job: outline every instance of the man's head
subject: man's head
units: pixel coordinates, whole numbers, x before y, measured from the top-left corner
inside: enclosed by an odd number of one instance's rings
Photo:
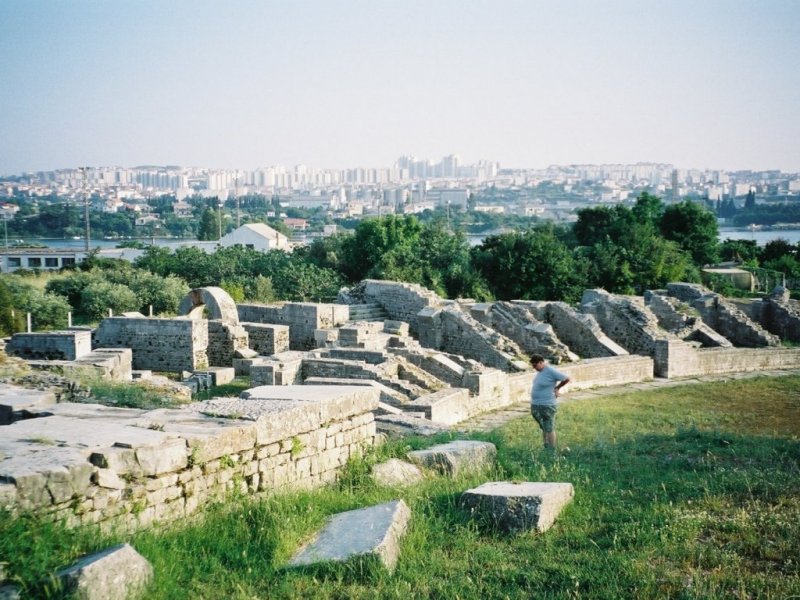
[[[544,368],[545,364],[545,360],[543,356],[537,354],[531,355],[531,364],[536,371],[540,371]]]

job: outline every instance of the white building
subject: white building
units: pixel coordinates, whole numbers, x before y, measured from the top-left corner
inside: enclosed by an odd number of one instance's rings
[[[237,229],[223,236],[219,241],[219,245],[225,247],[229,247],[238,245],[264,252],[277,249],[289,251],[291,248],[288,237],[283,234],[263,223],[252,223],[243,225]]]

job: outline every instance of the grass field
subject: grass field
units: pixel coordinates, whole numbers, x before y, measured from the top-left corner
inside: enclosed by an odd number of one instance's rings
[[[364,460],[350,464],[336,488],[274,496],[256,501],[234,497],[209,509],[203,518],[184,525],[107,538],[91,530],[69,531],[28,518],[10,519],[0,514],[0,561],[7,561],[6,572],[31,597],[58,597],[46,575],[86,552],[127,540],[154,565],[156,576],[146,598],[331,598],[463,599],[512,598],[800,598],[800,377],[789,376],[713,384],[700,384],[566,403],[559,412],[559,439],[573,450],[567,456],[551,456],[541,449],[540,436],[530,418],[520,418],[491,433],[473,437],[493,441],[499,449],[496,472],[450,480],[436,477],[404,491],[374,487],[367,475],[371,463],[446,439],[412,438],[389,443]],[[373,564],[358,562],[291,572],[282,568],[299,545],[333,513],[403,497],[413,512],[396,571],[389,576]],[[458,506],[460,493],[487,480],[569,481],[575,486],[575,498],[547,533],[510,536],[478,528]]]

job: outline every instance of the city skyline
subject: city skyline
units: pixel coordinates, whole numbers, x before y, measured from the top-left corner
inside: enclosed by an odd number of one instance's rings
[[[292,3],[130,2],[106,3],[9,0],[0,4],[0,70],[7,84],[0,90],[0,176],[88,165],[192,165],[226,169],[251,169],[273,164],[302,164],[328,169],[389,166],[403,153],[433,160],[456,152],[465,164],[496,160],[505,168],[542,168],[552,164],[670,163],[683,168],[800,172],[800,110],[800,80],[800,3],[780,0],[753,4],[710,1],[697,5],[681,0],[666,3],[618,1],[609,3],[485,2],[302,2]]]

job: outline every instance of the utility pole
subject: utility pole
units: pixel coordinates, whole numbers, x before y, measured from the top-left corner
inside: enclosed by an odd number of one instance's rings
[[[82,184],[81,186],[84,197],[85,219],[85,251],[88,253],[90,249],[90,231],[89,208],[89,196],[86,192],[86,172],[89,167],[78,167],[82,175]]]
[[[221,239],[222,235],[222,220],[221,209],[223,205],[222,201],[218,201],[218,239]]]
[[[235,177],[235,190],[236,204],[237,230],[240,226],[240,204],[238,190],[238,183],[239,179],[238,174]]]
[[[7,251],[9,247],[8,243],[7,222],[8,218],[7,214],[4,213],[3,218],[4,226],[5,248]]]

